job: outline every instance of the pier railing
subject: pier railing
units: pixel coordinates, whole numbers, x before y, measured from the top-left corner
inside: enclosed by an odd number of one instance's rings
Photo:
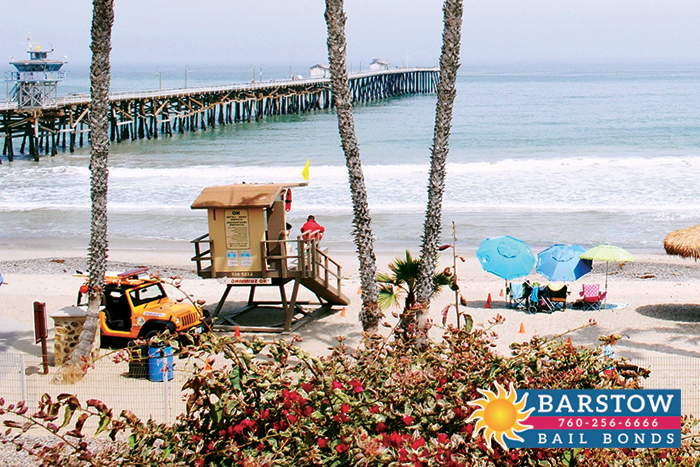
[[[114,92],[110,94],[111,109],[110,136],[112,142],[173,135],[178,132],[205,130],[209,127],[258,120],[275,115],[297,114],[332,108],[334,104],[329,77],[319,77],[185,88]],[[89,123],[87,118],[90,101],[89,92],[58,97],[40,108],[18,108],[16,103],[0,103],[0,133],[5,135],[3,153],[10,161],[14,156],[14,139],[22,138],[19,152],[24,153],[26,148],[37,160],[40,153],[55,155],[59,149],[73,151],[88,141]],[[434,93],[439,79],[439,70],[435,68],[401,68],[397,69],[353,73],[348,77],[353,103],[366,102],[404,95]]]

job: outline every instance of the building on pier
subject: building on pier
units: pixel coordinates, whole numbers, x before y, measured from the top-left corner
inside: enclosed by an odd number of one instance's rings
[[[326,78],[330,77],[330,69],[329,65],[325,64],[316,64],[310,68],[310,78]]]
[[[57,103],[57,85],[67,75],[61,69],[65,62],[60,60],[51,60],[47,56],[55,50],[45,51],[38,46],[34,49],[30,47],[28,51],[29,59],[9,62],[15,67],[17,71],[11,71],[6,73],[6,81],[13,86],[8,95],[8,99],[22,109],[30,109],[41,108]]]
[[[369,66],[370,71],[379,71],[388,70],[389,68],[389,63],[381,60],[379,59],[373,59]]]

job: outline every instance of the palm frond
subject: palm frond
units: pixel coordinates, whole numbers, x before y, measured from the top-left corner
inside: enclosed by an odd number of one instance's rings
[[[378,304],[381,310],[387,309],[393,306],[400,306],[400,299],[399,290],[392,287],[384,286],[380,286],[378,293]]]
[[[377,276],[377,282],[381,284],[386,284],[397,285],[396,283],[396,279],[388,274],[386,273],[378,273]]]

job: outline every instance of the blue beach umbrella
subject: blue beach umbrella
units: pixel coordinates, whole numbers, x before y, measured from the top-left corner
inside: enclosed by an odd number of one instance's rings
[[[535,258],[529,246],[524,242],[510,236],[499,236],[501,237],[488,238],[481,243],[476,253],[477,258],[480,260],[481,265],[484,270],[508,281],[520,277],[526,276],[531,272],[535,262]]]
[[[574,281],[591,271],[593,261],[579,258],[587,250],[581,245],[556,244],[538,253],[537,258],[536,271],[551,281]]]

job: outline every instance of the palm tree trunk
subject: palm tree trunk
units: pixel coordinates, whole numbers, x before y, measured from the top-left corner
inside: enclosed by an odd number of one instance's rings
[[[377,330],[379,322],[383,315],[378,306],[378,293],[376,279],[376,260],[374,252],[374,243],[364,178],[361,163],[359,148],[357,143],[351,106],[351,98],[345,58],[346,49],[345,22],[346,18],[343,9],[343,0],[326,0],[325,16],[328,33],[327,43],[331,75],[332,94],[337,114],[339,132],[348,170],[353,207],[354,238],[359,260],[362,306],[359,318],[365,331],[373,332]]]
[[[438,256],[438,242],[441,234],[442,212],[442,204],[446,172],[446,163],[452,119],[452,113],[456,92],[456,81],[459,62],[463,8],[463,0],[446,0],[443,7],[444,21],[443,42],[440,60],[440,78],[437,89],[437,98],[433,145],[431,151],[431,164],[428,191],[428,200],[425,218],[421,252],[421,264],[417,289],[417,298],[424,313],[429,306],[433,290],[432,282]],[[422,313],[418,313],[419,320]]]
[[[81,378],[84,373],[81,367],[84,361],[90,358],[92,351],[99,343],[99,310],[102,298],[107,257],[107,203],[109,136],[109,102],[111,35],[114,18],[113,0],[94,0],[91,39],[92,62],[90,71],[91,95],[89,122],[91,146],[90,170],[91,174],[91,231],[88,262],[89,274],[88,292],[89,296],[87,315],[77,346],[73,350],[70,360],[59,373],[62,382],[71,383]]]

